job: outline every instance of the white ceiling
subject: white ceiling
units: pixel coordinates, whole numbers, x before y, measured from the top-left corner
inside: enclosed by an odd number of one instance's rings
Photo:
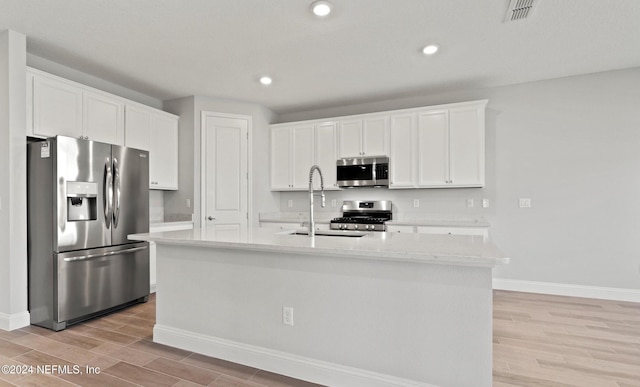
[[[640,66],[640,0],[540,0],[532,17],[516,22],[504,23],[508,0],[332,0],[335,12],[327,19],[317,19],[309,13],[309,0],[0,0],[0,30],[9,28],[27,35],[27,52],[163,100],[193,95],[228,98],[259,103],[279,113],[285,113],[429,93],[451,89],[487,87]],[[422,56],[420,48],[430,42],[441,44],[441,51],[433,57]],[[274,84],[267,88],[257,84],[257,78],[266,72],[274,78]]]

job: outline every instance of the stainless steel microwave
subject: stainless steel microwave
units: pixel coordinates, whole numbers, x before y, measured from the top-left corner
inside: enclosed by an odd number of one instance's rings
[[[358,187],[388,187],[389,183],[389,156],[373,156],[369,157],[343,158],[336,161],[336,165],[337,169],[336,173],[338,186],[343,188]]]

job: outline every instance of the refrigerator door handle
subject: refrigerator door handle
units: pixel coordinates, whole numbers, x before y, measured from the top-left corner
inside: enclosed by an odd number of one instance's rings
[[[120,210],[120,198],[121,194],[120,183],[121,185],[120,178],[120,173],[118,163],[118,161],[114,156],[113,161],[113,175],[114,173],[113,182],[114,186],[112,196],[113,194],[113,224],[114,228],[117,228],[119,220]]]
[[[63,258],[65,262],[81,261],[96,258],[104,257],[113,255],[117,255],[128,254],[147,249],[147,246],[140,247],[136,247],[123,250],[111,251],[102,253],[94,254],[89,254],[80,256]]]
[[[106,225],[107,229],[111,227],[112,211],[113,189],[113,185],[112,166],[111,161],[109,157],[107,157],[105,163],[104,172],[103,191],[103,201],[105,220]]]

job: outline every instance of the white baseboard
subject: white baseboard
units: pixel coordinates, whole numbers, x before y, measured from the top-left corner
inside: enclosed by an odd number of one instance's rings
[[[0,329],[2,330],[9,331],[21,328],[30,325],[30,315],[28,311],[25,311],[20,313],[10,315],[4,313],[0,313]]]
[[[150,293],[156,293],[156,283],[151,283],[150,286]]]
[[[163,344],[237,363],[295,378],[330,386],[369,387],[409,386],[434,387],[433,385],[404,379],[392,376],[304,357],[288,353],[194,333],[166,326],[155,324],[153,335],[153,341]]]
[[[612,288],[565,284],[539,282],[531,281],[516,280],[493,278],[493,289],[525,292],[558,295],[576,297],[590,298],[632,302],[636,302],[640,303],[640,290],[634,289]]]

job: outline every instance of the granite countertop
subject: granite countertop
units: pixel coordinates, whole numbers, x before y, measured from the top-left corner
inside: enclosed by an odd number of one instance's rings
[[[296,230],[278,231],[268,228],[248,228],[237,231],[233,231],[208,227],[208,228],[130,235],[129,239],[136,240],[153,241],[160,245],[164,244],[180,246],[251,250],[335,257],[417,263],[491,267],[509,262],[509,258],[490,242],[479,236],[461,235],[440,235],[409,233],[367,233],[362,237],[351,237],[291,235]]]

